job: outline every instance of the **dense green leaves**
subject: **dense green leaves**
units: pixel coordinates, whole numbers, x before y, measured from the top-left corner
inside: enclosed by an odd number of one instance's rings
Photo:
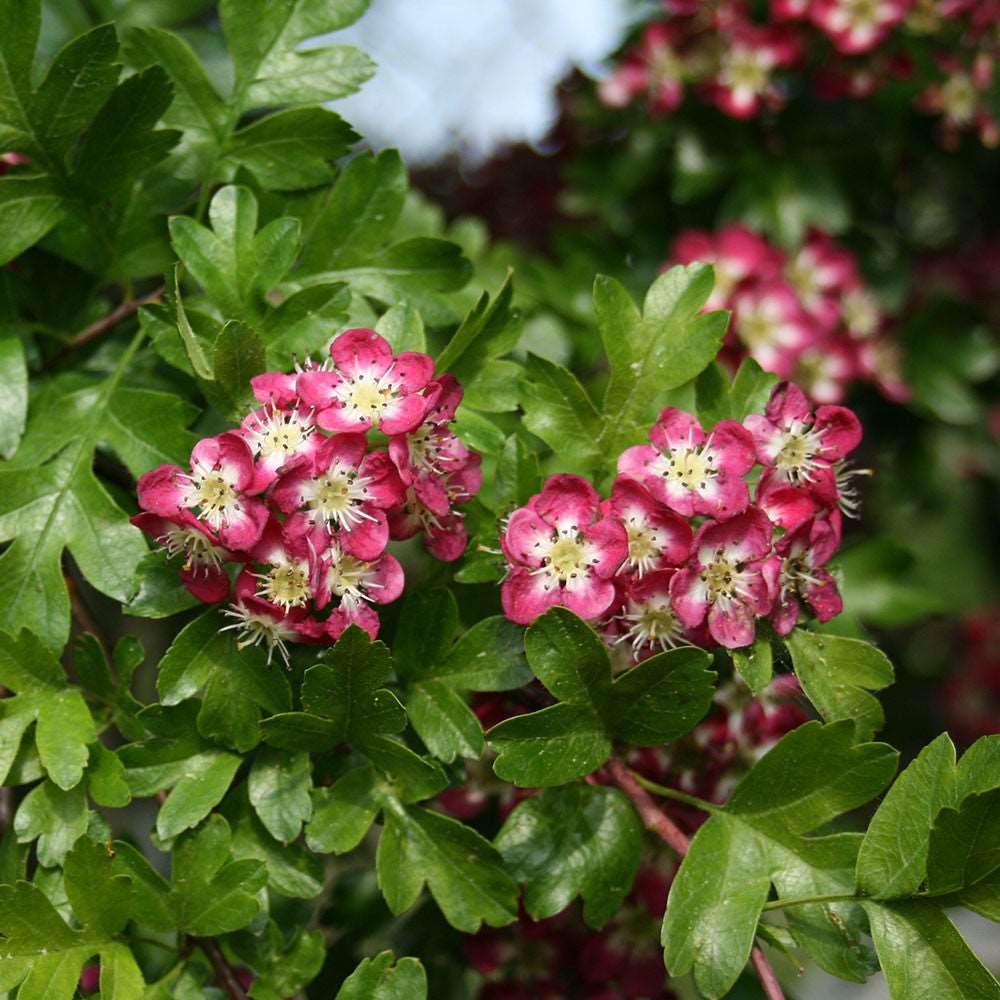
[[[548,789],[518,805],[508,819],[494,841],[512,875],[525,885],[525,907],[532,916],[541,920],[562,911],[577,894],[584,898],[584,915],[589,926],[602,927],[617,911],[630,888],[639,864],[642,841],[641,825],[629,801],[616,789],[577,784]]]
[[[525,787],[558,785],[591,772],[607,760],[614,738],[645,746],[668,742],[691,730],[707,712],[712,695],[714,675],[706,669],[710,660],[705,652],[688,646],[658,654],[613,680],[608,651],[591,627],[570,612],[557,607],[544,614],[528,629],[525,642],[528,660],[534,674],[561,703],[536,712],[509,719],[492,728],[487,737],[500,753],[494,765],[497,775]]]
[[[844,893],[851,895],[854,883],[853,860],[858,848],[858,838],[804,836],[872,798],[889,782],[895,768],[896,754],[882,743],[854,744],[852,726],[847,722],[823,726],[810,722],[788,734],[762,758],[735,791],[729,803],[698,830],[671,890],[663,934],[668,971],[677,976],[692,971],[700,990],[708,997],[721,997],[731,988],[749,957],[759,919],[772,883],[780,898]],[[807,907],[790,926],[797,940],[821,964],[842,977],[864,979],[869,966],[857,946],[857,919],[850,904],[830,902]]]

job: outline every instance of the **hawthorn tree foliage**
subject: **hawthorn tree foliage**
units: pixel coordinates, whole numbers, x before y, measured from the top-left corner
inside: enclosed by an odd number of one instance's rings
[[[849,410],[816,410],[748,360],[732,378],[717,363],[727,315],[703,310],[714,285],[709,266],[677,266],[653,282],[641,309],[615,280],[597,277],[593,302],[609,371],[600,401],[564,366],[517,348],[521,328],[508,283],[480,294],[463,250],[422,217],[396,153],[352,152],[358,136],[325,102],[357,89],[374,69],[363,53],[346,46],[299,47],[360,17],[364,0],[223,0],[218,9],[230,72],[205,64],[180,34],[126,18],[81,32],[47,61],[38,56],[38,0],[0,0],[0,262],[0,685],[0,811],[0,990],[19,1000],[58,1000],[96,991],[110,1000],[316,996],[410,1000],[436,996],[420,961],[384,951],[351,887],[372,878],[392,915],[436,910],[460,933],[556,916],[579,899],[587,926],[602,929],[618,912],[654,839],[681,859],[662,922],[663,976],[712,998],[726,996],[749,967],[770,999],[799,962],[857,982],[882,969],[897,1000],[1000,998],[1000,989],[947,917],[958,906],[1000,921],[1000,738],[984,737],[960,758],[943,735],[900,772],[896,750],[874,740],[884,718],[874,692],[892,683],[892,666],[877,648],[823,628],[839,608],[835,578],[823,567],[840,540],[839,500],[851,496],[839,462],[857,441]],[[794,673],[814,716],[778,739],[722,804],[646,778],[633,767],[637,748],[673,747],[700,725],[723,681],[761,692]],[[447,793],[471,789],[474,767],[518,803],[495,825],[442,808]],[[120,605],[128,617],[162,622],[165,650],[106,635]],[[481,693],[506,692],[532,706],[484,728]],[[341,943],[367,956],[350,972],[333,962]],[[700,817],[690,841],[671,815],[682,806]],[[270,455],[294,430],[289,459]]]

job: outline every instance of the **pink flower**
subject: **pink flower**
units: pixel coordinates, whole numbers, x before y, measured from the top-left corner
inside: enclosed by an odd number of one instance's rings
[[[841,300],[841,320],[849,336],[856,340],[865,340],[877,334],[884,322],[884,318],[881,307],[875,296],[858,281],[844,290]]]
[[[306,607],[296,607],[286,610],[257,596],[257,581],[250,569],[244,569],[237,579],[235,602],[222,613],[233,620],[233,624],[224,627],[221,631],[235,631],[237,635],[237,649],[261,645],[267,649],[269,665],[276,650],[287,667],[289,664],[287,642],[323,643],[327,639],[324,626],[310,617]]]
[[[602,504],[602,513],[612,514],[622,523],[627,535],[628,553],[619,572],[633,573],[641,578],[649,571],[682,564],[690,553],[692,530],[688,523],[657,500],[637,481],[620,476],[614,483],[610,500]]]
[[[843,400],[848,386],[857,373],[854,349],[841,335],[832,335],[803,351],[796,361],[794,380],[797,385],[801,386],[811,399],[817,403],[836,404]]]
[[[240,557],[219,544],[217,537],[187,510],[181,510],[172,518],[148,512],[142,512],[130,518],[131,522],[156,541],[169,558],[183,556],[184,560],[179,575],[184,586],[197,598],[206,603],[214,603],[227,599],[230,591],[230,582],[224,568],[226,561],[237,561]]]
[[[755,632],[755,617],[767,615],[771,610],[773,585],[776,567],[767,557],[771,550],[772,524],[761,509],[753,507],[725,522],[705,522],[694,539],[694,554],[688,565],[677,572],[670,584],[670,596],[679,619],[687,628],[696,628],[705,622],[713,639],[726,648],[737,648],[752,644]]]
[[[401,502],[403,487],[387,453],[379,450],[366,455],[367,437],[363,434],[344,433],[323,439],[311,457],[303,456],[286,466],[272,489],[271,499],[280,511],[292,515],[289,531],[296,534],[320,532],[315,544],[317,549],[325,548],[325,535],[336,534],[345,550],[360,560],[376,559],[385,548],[389,534],[385,511]]]
[[[700,261],[714,264],[715,287],[705,306],[706,311],[727,307],[731,294],[739,284],[750,278],[768,279],[779,276],[783,261],[782,254],[763,237],[742,225],[732,224],[723,227],[715,234],[693,229],[682,231],[673,244],[672,257],[675,262],[684,264]]]
[[[686,628],[675,611],[670,594],[670,583],[676,571],[672,568],[653,571],[640,578],[626,579],[623,584],[622,602],[620,608],[608,624],[608,638],[614,646],[627,642],[630,646],[634,660],[640,660],[687,642]]]
[[[391,555],[386,552],[373,561],[360,560],[344,551],[335,540],[319,558],[316,576],[316,605],[322,608],[333,599],[340,601],[326,622],[327,631],[332,638],[337,639],[350,624],[355,624],[367,631],[373,640],[377,638],[380,622],[369,602],[385,605],[396,600],[403,591],[404,576],[401,564]]]
[[[649,25],[645,30],[641,42],[599,86],[599,97],[610,107],[624,107],[642,93],[648,94],[650,112],[659,117],[677,109],[683,100],[686,63],[679,47],[683,40],[683,31],[677,24],[658,22]]]
[[[280,522],[272,515],[251,554],[253,562],[265,565],[266,571],[253,574],[258,583],[254,596],[270,603],[287,612],[295,608],[305,607],[312,602],[314,595],[312,582],[313,572],[312,557],[314,552],[305,537],[292,537]]]
[[[827,33],[837,50],[846,54],[855,54],[869,51],[885,39],[893,28],[903,19],[914,0],[811,0],[810,16],[814,23]]]
[[[694,416],[669,406],[662,411],[650,434],[652,444],[630,447],[619,457],[618,474],[637,480],[657,499],[681,515],[703,514],[720,518],[730,517],[744,509],[749,501],[748,487],[741,477],[755,464],[753,442],[746,430],[736,421],[720,421],[707,436]]]
[[[817,332],[813,323],[805,312],[794,289],[783,280],[775,279],[739,289],[733,297],[733,330],[748,352],[764,369],[786,377],[791,374],[796,356],[816,339]]]
[[[772,81],[772,72],[777,68],[793,66],[801,58],[802,46],[798,34],[791,27],[764,26],[747,23],[738,26],[730,35],[721,53],[719,68],[714,80],[707,86],[708,95],[721,110],[732,117],[747,118],[754,116],[765,106],[779,106],[783,101],[782,95]]]
[[[805,600],[820,623],[828,621],[843,611],[843,603],[832,575],[823,568],[839,547],[839,537],[826,519],[813,519],[802,524],[779,540],[775,548],[780,561],[777,579],[777,596],[770,620],[776,633],[783,636],[789,634],[797,624],[801,611],[801,601]]]
[[[255,472],[251,493],[261,493],[276,479],[280,470],[291,461],[302,456],[312,457],[323,438],[315,433],[315,426],[310,412],[305,414],[297,407],[281,409],[275,404],[270,404],[253,411],[244,418],[238,432],[248,444],[255,459]]]
[[[820,406],[814,414],[803,392],[793,383],[781,382],[773,390],[764,415],[752,414],[744,422],[752,434],[758,458],[765,469],[758,485],[756,501],[781,527],[791,530],[812,514],[818,505],[836,506],[836,476],[834,465],[860,444],[862,432],[860,423],[852,411],[840,406]]]
[[[138,504],[145,510],[174,520],[183,509],[192,510],[219,538],[228,549],[250,549],[259,538],[268,517],[267,508],[261,501],[250,496],[255,476],[253,457],[248,445],[237,432],[226,432],[215,437],[202,439],[192,451],[190,475],[173,465],[161,465],[141,476],[137,485]]]
[[[814,229],[797,253],[789,259],[785,269],[786,278],[797,292],[807,313],[826,330],[833,330],[840,318],[840,295],[849,288],[857,285],[860,281],[854,256],[825,233]]]
[[[434,557],[444,562],[453,562],[463,556],[468,540],[468,535],[461,515],[449,509],[448,513],[438,514],[426,505],[415,487],[410,485],[406,490],[403,504],[390,511],[388,515],[390,534],[393,539],[403,540],[424,532],[424,545]]]
[[[419,392],[429,384],[435,364],[429,356],[415,352],[405,352],[394,356],[389,343],[371,329],[352,329],[340,334],[331,345],[332,370],[306,370],[299,375],[296,384],[298,394],[306,404],[316,408],[316,421],[323,429],[342,432],[363,432],[374,426],[390,435],[410,431],[423,420],[429,400]]]
[[[251,378],[250,382],[255,398],[263,404],[282,410],[294,408],[299,402],[299,398],[296,387],[299,372],[287,373],[274,371],[262,373]]]
[[[585,619],[596,619],[609,608],[616,595],[611,578],[628,554],[625,530],[615,518],[600,516],[598,494],[586,480],[574,475],[560,474],[549,478],[540,492],[525,506],[514,511],[501,538],[502,547],[511,569],[500,590],[506,617],[519,624],[529,624],[550,607],[562,605]]]

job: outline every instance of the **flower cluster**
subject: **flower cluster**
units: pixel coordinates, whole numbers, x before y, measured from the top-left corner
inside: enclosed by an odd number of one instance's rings
[[[251,379],[254,394],[260,405],[245,417],[238,428],[199,441],[192,451],[189,471],[162,464],[141,477],[136,491],[142,512],[131,519],[169,554],[181,558],[180,579],[192,594],[206,603],[231,602],[226,611],[242,644],[262,644],[287,660],[286,642],[332,643],[353,623],[376,638],[380,619],[373,605],[392,603],[403,591],[403,568],[387,548],[390,539],[406,539],[422,532],[427,549],[437,558],[448,562],[460,557],[468,540],[458,505],[470,499],[481,486],[480,456],[466,448],[449,427],[462,397],[462,389],[451,375],[435,377],[432,358],[416,351],[394,355],[389,344],[371,329],[351,329],[332,340],[329,360],[320,366],[308,364],[292,373],[268,372]],[[368,434],[378,431],[387,438],[387,447],[373,448]]]
[[[827,234],[813,229],[799,248],[788,255],[759,234],[742,225],[731,224],[713,233],[693,229],[680,232],[672,248],[671,264],[704,261],[714,265],[717,284],[705,308],[732,310],[732,320],[721,359],[736,364],[744,355],[754,358],[764,369],[799,383],[816,402],[839,403],[853,380],[870,380],[892,401],[905,401],[910,393],[902,378],[900,353],[887,315],[863,280],[855,255]]]
[[[528,624],[553,605],[561,605],[595,624],[613,647],[628,643],[636,660],[681,643],[738,648],[753,642],[757,619],[768,618],[778,635],[792,631],[806,604],[820,621],[827,621],[843,609],[835,580],[825,567],[840,545],[843,511],[851,512],[856,501],[841,461],[860,443],[862,429],[856,415],[842,406],[824,405],[813,411],[802,390],[787,381],[775,386],[764,414],[749,415],[744,422],[720,421],[707,433],[693,416],[674,408],[663,409],[646,443],[622,452],[610,497],[603,500],[591,484],[577,475],[550,476],[540,493],[508,517],[500,542],[509,568],[501,589],[504,611],[513,622]],[[746,476],[758,464],[761,468],[752,497]]]
[[[1000,20],[1000,5],[993,0],[771,0],[765,11],[752,15],[746,0],[664,0],[665,14],[646,26],[638,42],[599,85],[599,97],[610,107],[623,107],[641,98],[655,117],[677,111],[688,89],[729,116],[742,119],[782,108],[791,94],[810,89],[820,100],[865,99],[890,82],[903,80],[911,91],[917,78],[917,109],[941,115],[944,135],[952,140],[960,130],[975,129],[985,145],[996,145],[1000,136],[987,99],[997,47],[996,28]],[[943,48],[936,58],[915,60],[910,53],[914,37],[926,36],[929,45]]]

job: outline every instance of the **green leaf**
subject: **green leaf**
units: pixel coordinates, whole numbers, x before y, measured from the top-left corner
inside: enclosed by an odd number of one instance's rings
[[[854,720],[858,740],[868,739],[883,726],[884,716],[880,703],[869,691],[882,689],[893,682],[893,668],[886,655],[870,644],[859,640],[796,629],[785,640],[792,657],[793,666],[807,696],[826,721]]]
[[[279,3],[266,3],[261,0],[225,0],[219,5],[223,28],[236,71],[235,98],[242,112],[254,107],[322,102],[353,93],[374,72],[374,64],[366,55],[352,46],[336,45],[300,49],[298,44],[310,38],[335,31],[356,20],[367,7],[365,0],[339,0],[335,3],[316,4],[307,0],[283,0]]]
[[[512,278],[509,272],[504,283],[491,302],[489,293],[483,292],[477,303],[462,322],[451,339],[437,358],[437,370],[443,372],[452,372],[464,383],[469,382],[480,371],[488,360],[509,352],[515,346],[519,330],[511,325],[514,318],[511,311],[511,304],[513,293]]]
[[[588,925],[599,929],[617,912],[630,889],[639,865],[643,839],[641,823],[627,798],[616,789],[576,784],[551,788],[522,802],[509,816],[494,841],[511,875],[525,886],[524,904],[534,919],[544,919],[562,911],[579,894],[584,900],[584,916]]]
[[[13,828],[20,843],[27,843],[37,839],[36,852],[39,863],[45,867],[52,867],[62,863],[66,855],[81,836],[86,832],[88,824],[88,811],[82,784],[68,791],[62,790],[50,781],[45,781],[32,789],[22,801],[14,818]]]
[[[375,330],[389,342],[395,354],[411,351],[426,353],[427,349],[426,337],[422,318],[417,310],[406,304],[391,306],[379,319],[375,325]]]
[[[495,481],[495,498],[494,509],[503,512],[526,504],[531,497],[541,490],[541,474],[538,456],[525,443],[523,437],[515,432],[507,438],[498,457]]]
[[[5,264],[42,239],[64,216],[64,203],[50,181],[43,177],[8,176],[0,178],[0,265]]]
[[[249,924],[259,910],[258,893],[267,878],[264,866],[260,861],[249,859],[231,861],[231,834],[229,826],[221,815],[213,815],[200,829],[183,835],[175,847],[173,858],[173,887],[171,902],[178,926],[190,934],[213,935],[231,932]]]
[[[422,966],[416,959],[406,957],[393,966],[393,953],[386,951],[373,958],[365,958],[344,982],[334,1000],[427,1000],[426,975]]]
[[[475,933],[484,921],[491,926],[504,926],[517,918],[517,886],[504,869],[499,853],[480,834],[453,818],[416,806],[406,806],[388,797],[385,809],[385,825],[378,851],[377,866],[380,887],[396,876],[406,863],[418,889],[425,882],[449,924],[466,933]],[[390,907],[397,913],[412,906],[411,890],[395,898],[396,905],[387,897]],[[406,861],[399,856],[400,844],[406,839]]]
[[[52,413],[34,409],[15,461],[0,471],[0,540],[12,542],[0,556],[0,627],[14,632],[23,627],[37,628],[40,638],[52,649],[61,649],[69,634],[69,602],[61,569],[63,550],[68,548],[82,573],[94,587],[115,600],[126,602],[132,594],[134,570],[147,551],[141,535],[95,477],[92,467],[96,444],[106,435],[113,396],[138,344],[124,351],[116,370],[87,401],[70,427],[54,422]],[[21,468],[17,463],[26,450],[35,450],[30,467]]]
[[[35,95],[32,110],[38,140],[51,152],[64,152],[89,125],[113,90],[118,79],[120,67],[115,61],[118,49],[118,43],[114,27],[108,23],[92,29],[72,40],[57,53]]]
[[[448,780],[440,764],[422,757],[397,740],[380,736],[370,736],[364,740],[362,751],[393,784],[395,793],[400,800],[407,803],[420,801],[434,796],[448,786]]]
[[[314,665],[305,671],[302,687],[302,702],[306,711],[332,721],[342,739],[358,740],[374,734],[400,732],[405,726],[405,713],[394,695],[382,686],[392,676],[392,657],[382,642],[372,642],[364,631],[351,625],[334,645],[327,662]]]
[[[185,353],[194,374],[200,378],[209,381],[214,380],[214,371],[209,363],[201,343],[194,331],[188,318],[183,302],[180,285],[183,272],[183,264],[179,261],[174,268],[174,284],[173,288],[176,306],[176,328],[183,344]]]
[[[138,176],[159,163],[180,138],[180,133],[172,130],[154,128],[173,99],[173,88],[164,70],[158,66],[153,66],[120,83],[111,94],[87,131],[76,156],[69,180],[77,189],[107,198],[108,194],[126,186]]]
[[[40,24],[40,3],[36,0],[0,0],[0,19],[8,27],[0,36],[0,115],[0,121],[25,133],[30,132],[30,124],[26,115],[30,102],[30,77],[34,52],[38,39]]]
[[[90,765],[87,773],[89,793],[96,803],[106,807],[119,808],[129,804],[131,797],[124,766],[115,752],[106,748],[99,741],[90,746]]]
[[[258,210],[256,196],[246,187],[228,185],[219,189],[213,197],[209,210],[210,230],[187,216],[173,216],[169,222],[171,241],[181,261],[227,318],[239,319],[252,324],[263,316],[263,295],[274,286],[291,265],[299,243],[299,222],[290,216],[276,219],[257,232]]]
[[[234,133],[227,144],[225,159],[236,165],[246,167],[266,190],[293,190],[315,187],[328,183],[333,175],[331,164],[346,154],[359,137],[339,115],[325,108],[309,107],[289,110],[263,117]]]
[[[853,892],[857,837],[841,834],[825,837],[803,836],[876,796],[892,777],[897,754],[882,743],[854,744],[850,722],[826,725],[810,722],[788,733],[754,767],[736,789],[727,806],[711,816],[696,834],[672,886],[662,933],[669,973],[677,977],[693,971],[697,986],[707,997],[723,997],[739,976],[750,955],[758,921],[772,882],[780,898]],[[824,967],[838,975],[863,981],[869,964],[859,944],[860,927],[854,903],[823,903],[802,907],[802,914],[789,913],[790,928],[797,941]]]
[[[135,594],[123,609],[124,613],[138,617],[154,619],[169,617],[198,606],[200,602],[183,584],[179,578],[177,560],[165,560],[161,552],[149,552],[139,563],[136,572],[137,589]]]
[[[130,28],[126,37],[130,63],[138,69],[157,64],[167,73],[174,87],[174,100],[165,118],[169,122],[204,134],[207,139],[220,140],[229,129],[229,115],[226,106],[208,77],[198,57],[185,40],[176,33],[153,27]]]
[[[434,667],[445,659],[459,628],[459,616],[457,603],[452,593],[447,588],[436,587],[413,591],[404,597],[393,642],[393,659],[402,677],[416,679],[435,675]]]
[[[229,321],[221,330],[215,342],[213,352],[213,367],[215,378],[230,399],[233,413],[237,415],[245,413],[254,407],[255,403],[250,383],[251,378],[266,369],[265,347],[259,336],[243,322]]]
[[[927,859],[927,880],[928,892],[938,894],[973,886],[992,875],[1000,868],[1000,787],[989,791],[967,796],[958,808],[945,807],[937,817],[930,835],[930,843]]]
[[[217,610],[210,609],[184,627],[161,659],[157,683],[162,704],[172,706],[192,697],[201,689],[205,692],[197,720],[199,732],[205,737],[244,752],[256,745],[261,735],[259,721],[261,711],[275,713],[287,709],[290,704],[290,692],[284,675],[267,667],[264,652],[256,649],[236,650],[230,637],[219,630],[222,626]]]
[[[311,787],[311,763],[307,753],[288,754],[265,748],[257,752],[248,779],[249,798],[254,810],[264,826],[275,839],[287,843],[295,839],[312,812]]]
[[[529,663],[534,674],[554,696],[567,703],[588,707],[602,705],[610,690],[611,680],[610,660],[606,648],[592,628],[580,618],[564,608],[555,607],[538,618],[525,632],[525,646]]]
[[[733,650],[731,654],[734,667],[755,696],[759,696],[770,684],[773,674],[773,652],[770,637],[758,634],[750,648]]]
[[[559,455],[562,463],[588,471],[596,468],[603,458],[598,442],[603,426],[597,410],[584,388],[570,371],[553,362],[529,353],[525,363],[525,377],[521,385],[521,403],[525,428],[542,440]]]
[[[0,683],[18,693],[17,697],[4,706],[8,733],[17,736],[13,751],[27,725],[35,721],[35,742],[41,763],[49,777],[60,789],[68,790],[80,783],[88,758],[88,745],[97,739],[96,729],[89,710],[78,688],[70,687],[58,661],[32,632],[24,631],[16,638],[0,634]],[[22,722],[13,722],[19,716]]]
[[[712,659],[706,652],[695,647],[680,647],[651,657],[616,678],[612,688],[607,713],[607,724],[614,737],[639,746],[652,746],[669,742],[689,732],[705,717],[712,703],[715,674],[707,669]]]
[[[681,976],[693,971],[696,985],[702,994],[710,998],[724,997],[741,973],[750,955],[759,917],[768,895],[770,881],[768,864],[754,831],[740,824],[712,818],[697,831],[671,888],[663,931],[666,965],[671,976]]]
[[[997,1000],[1000,996],[1000,985],[969,948],[947,916],[930,901],[911,900],[892,903],[864,903],[878,955],[893,1000]]]
[[[300,268],[307,273],[358,266],[367,263],[375,252],[390,238],[403,207],[407,186],[405,169],[397,150],[386,150],[375,156],[366,152],[350,160],[334,186],[325,193],[311,218],[303,220],[303,244],[299,262]]]
[[[698,378],[695,384],[697,413],[704,428],[709,429],[718,421],[730,419],[741,422],[751,413],[763,411],[770,396],[771,390],[778,380],[777,376],[765,371],[750,357],[742,361],[738,370],[731,380],[723,367],[716,362],[709,365]]]
[[[481,620],[461,635],[442,660],[438,660],[425,677],[443,681],[460,690],[485,691],[500,691],[516,689],[529,682],[532,676],[526,660],[523,629],[501,616],[492,616]]]
[[[131,879],[124,874],[113,874],[113,856],[105,843],[97,844],[84,836],[66,856],[64,867],[64,880],[67,897],[77,918],[90,931],[109,938],[118,934],[133,915],[135,904],[131,888]]]
[[[478,719],[465,702],[450,686],[440,681],[427,680],[411,685],[408,690],[406,708],[409,721],[432,754],[447,763],[451,763],[458,756],[478,759],[484,746],[482,727]]]
[[[603,405],[604,428],[598,443],[599,455],[612,455],[642,440],[662,405],[663,392],[678,387],[698,375],[718,353],[728,320],[727,314],[719,312],[704,314],[700,312],[713,288],[714,276],[711,266],[705,264],[677,265],[658,277],[646,294],[641,321],[625,292],[613,279],[600,277],[595,281],[594,296],[599,329],[612,367]]]
[[[28,375],[23,345],[19,337],[0,335],[0,458],[9,459],[14,453],[24,430],[28,401]]]
[[[955,803],[955,749],[948,736],[944,733],[924,749],[920,754],[899,776],[873,816],[860,848],[857,867],[857,884],[860,892],[881,899],[909,896],[915,893],[925,878],[931,827],[935,818],[942,809]]]
[[[331,788],[314,788],[312,815],[306,826],[306,841],[310,850],[320,853],[345,853],[357,847],[375,819],[381,807],[381,799],[378,789],[376,772],[370,764],[346,772]]]
[[[507,719],[488,730],[487,739],[499,753],[493,765],[496,776],[522,787],[546,787],[563,784],[591,773],[606,762],[611,753],[612,745],[600,719],[592,708],[560,703],[539,711]]]
[[[163,840],[168,840],[180,833],[199,824],[224,797],[242,760],[237,755],[219,751],[215,753],[207,753],[189,759],[183,776],[173,787],[157,816],[156,828],[158,836]]]

